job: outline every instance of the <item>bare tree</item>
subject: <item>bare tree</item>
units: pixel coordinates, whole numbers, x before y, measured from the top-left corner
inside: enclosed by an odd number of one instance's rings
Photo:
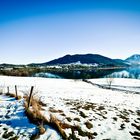
[[[114,83],[114,78],[110,76],[107,76],[106,79],[107,87],[110,89],[112,85],[113,81]]]

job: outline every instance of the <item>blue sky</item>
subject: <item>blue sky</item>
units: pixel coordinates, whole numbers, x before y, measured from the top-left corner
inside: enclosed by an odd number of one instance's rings
[[[66,54],[83,54],[88,53],[99,54],[113,58],[120,58],[124,59],[128,57],[133,54],[140,54],[140,0],[0,0],[0,53],[1,51],[0,59],[0,63],[4,63],[25,64],[33,62],[45,62],[50,60],[56,58],[60,57]]]

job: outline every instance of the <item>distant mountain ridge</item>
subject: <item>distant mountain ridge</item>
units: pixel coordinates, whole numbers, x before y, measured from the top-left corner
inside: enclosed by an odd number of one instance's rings
[[[35,64],[38,65],[42,66],[49,65],[53,65],[68,64],[77,63],[77,62],[81,64],[97,64],[101,66],[123,66],[128,65],[122,62],[119,62],[107,57],[97,54],[76,54],[74,55],[66,55],[57,59],[55,59],[51,61],[39,64]],[[36,65],[34,64],[29,64],[32,65]]]
[[[97,54],[76,54],[74,55],[66,55],[62,57],[52,60],[48,62],[42,63],[33,63],[26,65],[5,64],[7,63],[0,64],[1,69],[2,68],[6,67],[10,68],[8,67],[17,67],[34,66],[42,66],[53,65],[74,64],[78,64],[76,65],[83,64],[99,66],[127,66],[140,65],[140,54],[135,54],[131,56],[124,60],[120,59],[113,59]]]
[[[124,61],[126,61],[132,64],[133,65],[140,65],[140,54],[135,54],[129,57]]]
[[[16,64],[12,64],[2,63],[4,64],[0,64],[0,67],[8,67],[6,68],[11,67],[17,67],[22,66],[22,67],[26,65],[24,65],[18,64],[20,65]]]

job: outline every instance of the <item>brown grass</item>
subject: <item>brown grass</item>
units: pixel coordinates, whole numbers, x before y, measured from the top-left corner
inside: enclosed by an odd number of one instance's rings
[[[49,123],[48,119],[41,113],[42,106],[41,106],[39,101],[38,103],[38,100],[32,97],[30,106],[28,109],[28,104],[29,98],[26,94],[26,96],[24,96],[25,102],[24,101],[25,112],[27,116],[31,123],[35,124],[39,127],[37,127],[38,131],[36,134],[31,137],[31,139],[34,139],[45,133],[46,130],[45,129],[44,125]]]
[[[39,134],[44,134],[46,130],[43,126],[44,125],[40,125],[38,126]]]
[[[51,114],[50,117],[50,122],[53,127],[60,133],[63,139],[68,140],[68,138],[66,134],[63,129],[69,128],[73,127],[67,124],[65,124],[60,121],[54,116]]]
[[[86,127],[89,129],[93,128],[93,124],[92,124],[88,121],[86,122],[85,123]]]
[[[66,119],[70,122],[73,120],[69,117],[66,117]]]
[[[74,118],[74,121],[76,121],[80,122],[80,118]]]
[[[46,104],[44,104],[40,99],[33,97],[32,96],[30,106],[35,107],[36,105],[36,108],[40,109],[38,110],[43,110],[42,107],[42,106],[46,106]],[[29,98],[29,96],[28,95],[24,95],[23,97],[28,104]]]
[[[86,132],[82,130],[80,126],[74,126],[74,130],[78,131],[78,134],[83,137],[87,136],[89,139],[94,139],[94,135],[95,137],[97,135],[96,131],[95,133]]]
[[[79,114],[81,117],[86,118],[87,117],[83,111],[80,111]]]
[[[130,124],[136,128],[136,129],[140,131],[140,125],[138,125],[134,123]]]
[[[39,102],[41,101],[34,97],[32,97],[29,109],[28,106],[28,102],[29,98],[26,94],[26,96],[24,96],[25,101],[24,105],[25,107],[25,112],[27,116],[32,123],[37,125],[38,127],[38,132],[40,132],[36,134],[30,139],[33,139],[37,137],[39,137],[39,135],[44,134],[46,130],[45,129],[44,125],[48,125],[55,129],[58,133],[59,132],[63,139],[68,140],[68,138],[64,130],[65,129],[72,128],[72,126],[68,124],[64,123],[63,123],[59,120],[53,115],[51,113],[50,118],[50,120],[49,120],[41,113],[42,107],[41,103]],[[61,110],[57,110],[50,108],[50,111],[54,113],[63,113],[63,111]]]
[[[61,110],[57,110],[53,108],[49,108],[49,111],[53,113],[63,113],[63,111]]]
[[[70,125],[61,123],[62,122],[55,118],[53,115],[50,115],[50,122],[41,112],[41,106],[38,101],[39,100],[37,100],[33,98],[32,97],[31,104],[31,105],[28,109],[28,97],[26,97],[25,104],[24,103],[25,108],[25,112],[30,121],[35,124],[39,126],[38,127],[39,134],[37,134],[37,136],[45,133],[46,129],[45,131],[44,125],[46,124],[52,127],[59,132],[63,139],[64,138],[66,140],[68,139],[63,129],[70,128],[72,127]]]
[[[25,112],[31,122],[35,124],[39,125],[43,122],[44,123],[48,123],[49,122],[46,117],[42,116],[44,115],[39,111],[41,111],[41,107],[37,101],[37,100],[32,99],[31,103],[31,107],[28,108],[28,97],[24,104],[25,110]]]
[[[16,100],[20,100],[22,98],[19,94],[16,98],[16,95],[12,93],[7,93],[4,95],[15,98]]]

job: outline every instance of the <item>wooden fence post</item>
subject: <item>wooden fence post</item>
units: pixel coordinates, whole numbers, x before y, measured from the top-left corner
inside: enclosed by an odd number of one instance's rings
[[[7,88],[7,92],[9,95],[9,85]]]
[[[17,87],[15,84],[15,87],[16,99],[18,99]]]
[[[34,87],[35,86],[31,86],[30,94],[29,97],[28,104],[28,108],[29,108],[31,100]]]

